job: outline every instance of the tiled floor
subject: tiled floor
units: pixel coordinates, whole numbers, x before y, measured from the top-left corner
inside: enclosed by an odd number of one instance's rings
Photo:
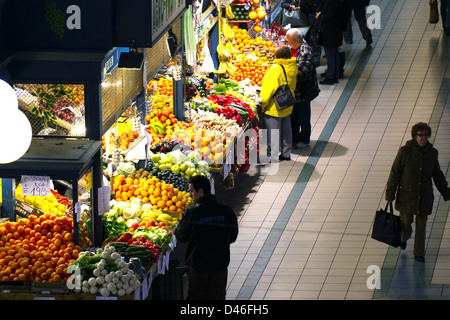
[[[450,299],[450,224],[447,220],[450,202],[444,202],[437,192],[433,213],[428,220],[426,263],[414,261],[411,244],[405,251],[378,243],[370,238],[373,219],[376,210],[385,206],[384,190],[390,167],[399,147],[410,139],[410,127],[420,121],[429,122],[434,132],[431,140],[439,151],[440,164],[449,179],[450,144],[448,140],[450,133],[450,37],[443,35],[441,23],[434,25],[428,23],[428,0],[372,0],[370,4],[379,6],[381,13],[381,28],[373,31],[374,44],[367,48],[356,24],[353,25],[354,43],[347,47],[346,79],[333,86],[322,86],[320,95],[312,104],[312,136],[311,147],[301,151],[293,149],[292,161],[280,163],[278,169],[273,165],[254,165],[247,174],[238,177],[232,190],[216,187],[218,198],[231,204],[239,215],[240,233],[237,242],[232,245],[227,298],[240,300],[260,299]],[[372,288],[371,276],[375,273],[369,270],[380,270],[380,288]],[[325,66],[320,66],[317,73],[323,73]]]

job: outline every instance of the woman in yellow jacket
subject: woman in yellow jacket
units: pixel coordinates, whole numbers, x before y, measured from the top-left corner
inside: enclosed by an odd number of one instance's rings
[[[288,46],[280,46],[275,51],[275,59],[272,66],[267,71],[262,81],[260,96],[262,100],[262,109],[267,129],[267,134],[268,154],[269,158],[272,162],[276,162],[278,156],[278,161],[289,160],[292,148],[292,135],[290,117],[293,108],[292,106],[279,111],[277,109],[273,99],[273,95],[280,86],[286,84],[286,78],[293,94],[296,86],[297,76],[298,71],[295,57],[291,57],[291,52]],[[278,144],[271,142],[271,137],[273,132],[274,137],[279,136],[272,130],[278,130],[281,143],[280,152],[280,157],[274,149],[272,153],[270,146],[278,146]],[[281,66],[282,65],[286,73],[286,77]]]

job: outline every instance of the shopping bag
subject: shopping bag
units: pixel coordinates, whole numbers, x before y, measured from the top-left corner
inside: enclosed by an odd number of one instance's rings
[[[297,10],[283,9],[282,16],[282,27],[284,27],[290,24],[290,28],[294,28],[305,27],[309,26],[308,16],[300,10]],[[299,7],[299,3],[296,2],[298,1],[294,1],[294,6]]]
[[[430,0],[429,3],[430,7],[429,18],[429,22],[433,24],[435,24],[439,22],[439,18],[438,5],[437,0]]]
[[[279,111],[294,105],[296,101],[294,96],[288,84],[284,84],[286,85],[282,85],[278,88],[273,96],[274,102],[278,111]],[[287,83],[287,78],[286,73],[284,68],[281,64],[280,66],[282,67],[286,81]]]
[[[401,216],[394,215],[393,210],[392,202],[388,202],[384,210],[382,209],[378,210],[376,213],[373,226],[372,235],[371,234],[372,239],[379,241],[394,247],[397,247],[401,245]],[[389,205],[389,211],[387,210]]]

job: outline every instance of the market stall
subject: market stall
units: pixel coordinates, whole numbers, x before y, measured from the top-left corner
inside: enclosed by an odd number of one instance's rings
[[[7,67],[9,79],[17,93],[20,107],[33,123],[34,138],[30,149],[24,157],[8,165],[0,165],[0,175],[6,183],[8,221],[1,223],[0,263],[0,286],[2,299],[51,297],[58,299],[149,299],[153,282],[158,276],[178,270],[171,257],[177,251],[177,244],[172,232],[192,201],[188,191],[188,179],[194,175],[206,175],[214,186],[214,182],[232,189],[234,176],[246,173],[252,163],[251,156],[258,153],[259,143],[258,105],[261,80],[273,61],[273,53],[278,35],[269,23],[270,1],[244,1],[211,1],[207,7],[201,8],[202,1],[195,1],[187,8],[176,0],[169,19],[153,21],[149,11],[163,7],[161,0],[137,8],[138,2],[117,2],[120,13],[108,6],[112,16],[121,17],[120,23],[114,26],[118,36],[109,35],[104,48],[91,51],[95,43],[89,42],[89,52],[67,52],[57,55],[50,52],[30,52],[13,57]],[[26,176],[46,178],[52,184],[44,198],[23,192],[27,187]],[[121,54],[132,52],[142,57],[142,63],[133,68],[118,68]],[[136,15],[154,29],[143,31],[131,42],[130,33],[139,29],[139,23],[127,29],[129,18]],[[56,43],[45,43],[51,50]],[[7,252],[13,244],[15,252]]]

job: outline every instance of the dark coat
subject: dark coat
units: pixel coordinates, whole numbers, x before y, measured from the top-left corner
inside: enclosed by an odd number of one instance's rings
[[[445,176],[440,168],[438,160],[438,152],[430,142],[423,148],[419,146],[415,140],[408,140],[405,145],[400,148],[396,157],[393,163],[386,187],[386,192],[385,196],[387,201],[395,201],[395,209],[401,213],[414,214],[431,214],[433,205],[434,198],[432,180],[446,201],[450,199],[450,191]]]
[[[370,0],[346,0],[346,3],[347,1],[349,7],[352,9],[356,8],[360,8],[364,7],[369,6]]]
[[[185,256],[185,264],[199,272],[210,272],[226,270],[229,264],[230,258],[230,244],[236,241],[238,233],[238,225],[236,216],[231,207],[217,202],[214,195],[205,195],[196,201],[194,207],[188,209],[183,217],[179,222],[174,231],[177,240],[181,242],[187,242],[187,246]]]
[[[324,47],[338,47],[342,45],[343,39],[343,33],[346,30],[348,21],[348,9],[344,1],[340,0],[325,0],[321,9],[321,17],[320,28],[322,35],[322,43]]]

